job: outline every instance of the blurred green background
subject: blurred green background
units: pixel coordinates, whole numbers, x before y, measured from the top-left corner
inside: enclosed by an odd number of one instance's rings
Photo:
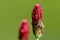
[[[35,4],[41,4],[43,9],[43,19],[45,26],[43,37],[39,40],[60,40],[60,0],[0,0],[0,40],[18,40],[18,31],[20,24],[23,19],[28,19],[28,20],[30,24],[30,31],[29,40],[36,40],[36,39],[32,33],[32,29],[31,20],[31,13],[33,8]]]

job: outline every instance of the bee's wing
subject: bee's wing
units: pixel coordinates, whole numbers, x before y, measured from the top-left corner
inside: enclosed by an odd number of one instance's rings
[[[45,28],[44,24],[43,23],[42,21],[41,24],[42,22],[42,27]]]

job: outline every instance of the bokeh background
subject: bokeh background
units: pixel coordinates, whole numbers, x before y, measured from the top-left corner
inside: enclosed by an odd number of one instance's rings
[[[39,39],[42,40],[60,40],[60,0],[0,0],[0,40],[18,40],[18,30],[22,20],[24,19],[28,19],[28,20],[30,24],[30,31],[29,40],[36,40],[36,39],[33,34],[32,30],[31,19],[31,13],[33,8],[35,4],[39,4],[42,5],[43,11],[43,19],[45,26],[44,33],[42,38]]]

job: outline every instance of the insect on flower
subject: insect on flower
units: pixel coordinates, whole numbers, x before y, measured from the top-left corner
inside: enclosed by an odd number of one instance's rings
[[[44,26],[42,22],[42,9],[41,5],[37,4],[34,6],[34,8],[32,12],[32,23],[33,29],[33,33],[37,39],[38,40],[41,36],[42,38],[43,30]]]
[[[24,19],[21,24],[20,28],[19,29],[19,40],[28,40],[29,30],[29,24],[27,20],[25,19]]]

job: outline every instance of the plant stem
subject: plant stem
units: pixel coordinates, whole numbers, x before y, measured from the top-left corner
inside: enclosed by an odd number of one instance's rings
[[[37,40],[39,40],[38,37]]]

